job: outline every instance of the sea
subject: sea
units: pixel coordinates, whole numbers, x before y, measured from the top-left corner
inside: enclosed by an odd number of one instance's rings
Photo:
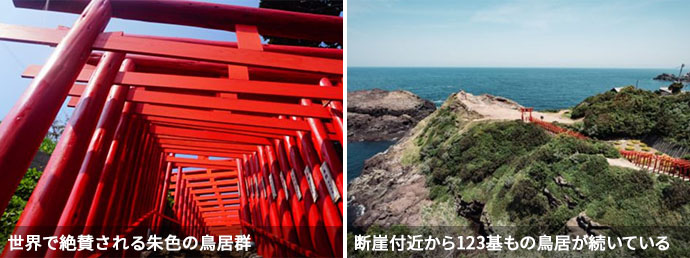
[[[623,86],[632,85],[645,89],[655,90],[662,86],[668,86],[671,82],[657,81],[651,79],[662,73],[678,73],[672,69],[633,69],[589,68],[380,68],[348,67],[347,86],[348,91],[378,88],[386,90],[407,90],[433,102],[439,107],[450,94],[463,90],[473,94],[488,94],[505,97],[516,101],[524,106],[533,107],[537,110],[570,108],[577,104],[589,96]],[[386,150],[393,142],[351,142],[347,147],[348,163],[347,178],[348,182],[360,175],[364,161],[379,152]]]

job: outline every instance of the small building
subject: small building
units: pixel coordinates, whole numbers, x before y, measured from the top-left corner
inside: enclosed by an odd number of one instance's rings
[[[619,93],[617,92],[619,92],[624,88],[626,87],[615,87],[611,89],[611,91]]]
[[[663,86],[659,88],[659,92],[660,92],[662,96],[668,95],[672,95],[673,94],[671,90],[670,90],[668,86]],[[689,92],[688,90],[684,90],[682,89],[680,93],[685,93]]]
[[[673,94],[671,90],[670,90],[668,86],[663,86],[659,88],[659,90],[662,96],[663,95],[669,95]]]

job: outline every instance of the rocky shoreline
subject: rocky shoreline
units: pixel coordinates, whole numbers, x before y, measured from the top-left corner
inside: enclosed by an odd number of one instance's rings
[[[380,153],[365,161],[364,167],[361,175],[352,181],[348,187],[348,202],[349,210],[352,214],[352,225],[355,229],[365,229],[373,225],[388,226],[403,224],[404,225],[427,225],[432,224],[443,225],[443,222],[429,220],[423,216],[423,209],[434,203],[428,198],[429,190],[426,185],[426,178],[417,166],[407,164],[403,160],[408,153],[404,153],[410,149],[414,150],[414,140],[421,132],[432,115],[426,117],[410,130],[406,132],[400,140],[385,151]],[[481,115],[471,110],[457,98],[457,94],[452,94],[443,105],[450,106],[453,110],[465,114],[468,119],[480,119]],[[467,99],[465,94],[463,98]]]
[[[416,95],[408,91],[399,90],[393,91],[387,91],[379,89],[373,89],[371,90],[365,90],[348,92],[348,141],[354,142],[363,141],[394,141],[400,139],[408,130],[416,125],[419,121],[435,111],[435,105],[431,101],[423,99]]]

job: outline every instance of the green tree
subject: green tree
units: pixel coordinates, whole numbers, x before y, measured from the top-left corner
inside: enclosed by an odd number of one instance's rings
[[[343,1],[333,0],[261,0],[259,6],[261,8],[265,8],[307,13],[336,16],[340,16],[343,10]],[[341,43],[335,42],[319,42],[306,40],[285,38],[268,36],[263,36],[269,44],[284,45],[292,45],[313,47],[342,48]]]
[[[680,93],[682,88],[683,88],[683,84],[680,82],[675,82],[668,86],[670,91],[674,94]]]

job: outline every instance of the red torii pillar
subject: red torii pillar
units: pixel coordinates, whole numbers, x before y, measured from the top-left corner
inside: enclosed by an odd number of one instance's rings
[[[342,119],[343,113],[343,106],[341,101],[328,101],[329,112],[330,111],[332,115],[332,119],[336,135],[341,146],[343,146],[343,117]],[[327,78],[322,78],[320,81],[320,86],[325,87],[333,87],[330,80]],[[338,85],[341,86],[343,85]]]
[[[336,257],[342,256],[342,215],[338,209],[337,205],[331,198],[325,182],[320,172],[321,166],[319,158],[314,147],[315,146],[307,133],[301,131],[297,131],[299,140],[297,145],[300,150],[309,169],[305,169],[305,175],[307,179],[311,178],[315,186],[315,190],[317,194],[316,203],[323,215],[323,219],[327,234],[331,245],[332,251]],[[292,116],[293,120],[298,119]],[[308,190],[305,194],[309,194]]]
[[[94,75],[94,79],[90,81],[73,115],[65,129],[51,157],[18,222],[14,233],[18,235],[47,235],[52,234],[60,218],[58,214],[62,214],[64,206],[68,200],[72,187],[77,176],[92,135],[104,104],[110,87],[114,80],[117,70],[124,58],[124,53],[107,53],[106,58],[101,60]],[[13,255],[20,255],[20,251],[10,253]]]
[[[92,0],[79,18],[53,52],[46,63],[25,92],[0,125],[0,166],[3,170],[0,188],[0,211],[4,211],[11,197],[29,166],[32,159],[60,108],[80,71],[86,62],[95,39],[106,26],[110,18],[111,8],[109,0]]]
[[[112,86],[112,87],[102,114],[98,122],[97,129],[93,135],[89,146],[89,150],[85,157],[71,193],[58,223],[58,227],[54,233],[55,236],[65,235],[69,234],[76,235],[83,232],[74,227],[83,225],[86,221],[93,199],[94,194],[97,189],[102,166],[103,167],[107,152],[114,137],[117,123],[122,113],[123,107],[129,86],[117,85]],[[129,60],[125,60],[122,64],[120,71],[124,71],[131,70],[133,63]],[[105,53],[108,55],[113,53]]]
[[[249,205],[248,200],[249,190],[247,186],[246,179],[246,168],[243,166],[244,164],[241,159],[235,159],[237,165],[238,177],[238,192],[240,195],[240,210],[239,215],[241,223],[243,221],[250,223],[254,221],[251,218]],[[250,234],[251,230],[243,224],[242,226],[243,230],[242,234]]]
[[[115,174],[114,166],[117,166],[116,162],[121,154],[119,151],[128,139],[135,129],[129,118],[130,118],[131,107],[132,103],[126,102],[120,115],[118,124],[114,134],[114,138],[110,143],[107,149],[104,145],[104,151],[108,151],[105,157],[103,166],[100,170],[100,178],[93,196],[87,216],[85,220],[85,227],[83,234],[95,235],[97,230],[101,231],[94,226],[100,226],[103,220],[112,189],[120,182],[121,174]]]
[[[274,143],[280,167],[279,174],[282,186],[285,190],[286,194],[285,198],[288,201],[290,210],[298,238],[299,243],[301,247],[310,250],[316,250],[312,245],[306,211],[296,192],[297,191],[301,191],[298,184],[295,179],[295,184],[293,184],[291,173],[294,173],[294,167],[292,170],[285,151],[285,144],[279,139],[274,139]],[[292,197],[289,196],[293,193]]]
[[[153,221],[152,226],[154,233],[159,234],[160,232],[160,227],[163,216],[165,212],[165,205],[167,197],[169,191],[169,187],[171,179],[172,169],[172,162],[167,162],[166,167],[164,174],[163,180],[163,184],[159,192],[160,196],[161,196],[159,200],[156,204],[157,204],[157,213],[158,213],[156,217]],[[169,154],[172,155],[172,153]]]
[[[533,108],[530,108],[520,107],[521,115],[521,120],[524,121],[525,121],[524,113],[527,112],[529,112],[529,119],[526,121],[531,121],[533,120],[532,116]]]

